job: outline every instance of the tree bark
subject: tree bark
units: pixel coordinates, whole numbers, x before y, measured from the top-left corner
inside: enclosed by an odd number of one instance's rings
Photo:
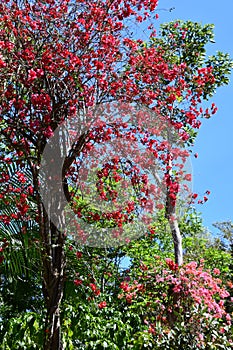
[[[65,210],[67,203],[71,200],[68,189],[68,184],[65,177],[68,170],[75,158],[79,153],[81,148],[84,144],[87,135],[85,134],[72,145],[71,150],[67,156],[67,146],[66,131],[55,134],[47,152],[43,153],[43,160],[44,162],[42,174],[41,183],[43,182],[42,195],[38,193],[39,222],[41,239],[43,246],[41,254],[43,265],[43,292],[47,314],[46,315],[44,350],[64,350],[61,335],[61,319],[60,308],[63,296],[64,284],[65,254],[64,250],[66,225]],[[36,176],[37,181],[39,176]]]
[[[43,263],[44,267],[43,286],[44,295],[46,303],[47,312],[46,319],[46,332],[44,350],[63,350],[61,335],[60,305],[62,300],[63,295],[64,279],[64,268],[65,264],[64,249],[64,238],[62,233],[50,222],[52,241],[52,246],[50,247],[51,255],[47,257],[47,254],[43,256],[44,261]]]
[[[168,219],[170,227],[173,240],[174,247],[175,263],[180,267],[183,263],[183,256],[182,241],[182,237],[180,231],[176,214],[176,207],[174,202],[173,204],[173,200],[170,199],[169,194],[170,193],[167,193],[166,206],[166,218]]]
[[[180,267],[183,263],[183,255],[182,242],[182,238],[179,227],[176,212],[176,208],[177,198],[174,198],[174,195],[177,196],[179,186],[177,189],[177,193],[172,193],[173,197],[171,197],[170,189],[171,183],[170,186],[168,184],[166,191],[166,210],[165,214],[167,219],[168,219],[170,227],[173,240],[174,247],[175,263]],[[168,155],[168,163],[169,169],[167,174],[168,176],[169,182],[173,181],[172,180],[172,168],[173,170],[172,161],[169,152]]]
[[[59,134],[52,144],[50,152],[44,157],[45,166],[43,167],[44,175],[40,180],[40,189],[43,193],[38,194],[39,219],[39,223],[42,246],[41,256],[43,267],[42,273],[43,281],[43,293],[45,302],[46,312],[44,343],[44,350],[63,350],[61,334],[61,319],[60,308],[63,296],[64,284],[65,254],[64,250],[65,240],[65,204],[63,190],[61,183],[60,175],[63,161],[62,154],[64,151],[60,145],[63,139]]]
[[[64,243],[65,239],[63,233],[58,230],[53,223],[51,223],[45,211],[43,211],[44,215],[44,248],[42,253],[43,271],[43,293],[47,312],[46,316],[45,329],[44,350],[62,350],[63,348],[61,336],[61,330],[60,307],[63,295],[64,283],[64,272],[65,264]]]
[[[183,259],[182,240],[182,236],[181,236],[177,218],[173,218],[175,217],[173,215],[169,220],[170,227],[173,239],[174,246],[175,262],[178,266],[181,266],[183,263]]]

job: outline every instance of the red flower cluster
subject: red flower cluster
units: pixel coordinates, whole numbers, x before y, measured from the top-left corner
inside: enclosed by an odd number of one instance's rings
[[[100,291],[94,283],[90,283],[89,286],[96,296],[100,295]]]
[[[178,265],[171,259],[170,258],[166,258],[165,260],[168,266],[171,271],[177,271],[178,269]]]
[[[79,279],[75,279],[74,282],[75,285],[78,286],[83,284],[83,281]]]
[[[98,304],[99,309],[102,309],[106,307],[107,305],[106,301],[103,301]]]
[[[76,255],[79,260],[82,256],[83,255],[82,252],[78,251],[77,253],[76,251]]]

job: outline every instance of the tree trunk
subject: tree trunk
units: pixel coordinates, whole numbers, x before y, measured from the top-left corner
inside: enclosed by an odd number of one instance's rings
[[[171,191],[170,187],[173,175],[172,174],[173,165],[172,164],[172,158],[169,151],[168,152],[168,169],[169,169],[167,173],[168,177],[168,184],[166,190],[166,210],[165,215],[169,222],[170,227],[172,235],[174,247],[175,263],[180,267],[183,263],[183,256],[182,241],[182,237],[180,231],[176,214],[176,208],[177,198],[174,198],[174,194],[177,196],[179,190],[179,186],[176,190],[175,194],[173,188],[173,197],[171,197],[171,195],[170,191]],[[168,132],[167,137],[169,141],[170,144],[172,144],[172,136],[168,130]]]
[[[56,227],[52,224],[50,224],[53,239],[53,243],[51,249],[52,254],[48,258],[47,254],[43,256],[44,273],[43,278],[43,291],[46,304],[47,313],[46,317],[45,334],[44,350],[62,350],[63,348],[61,337],[61,331],[60,308],[61,303],[63,295],[64,279],[64,268],[65,264],[64,249],[64,238],[62,233],[58,231]]]
[[[45,165],[43,169],[45,177],[40,179],[43,186],[41,190],[43,194],[40,200],[40,231],[43,248],[41,254],[43,266],[43,292],[46,309],[45,335],[44,344],[44,350],[63,350],[61,335],[61,321],[60,308],[63,295],[64,283],[65,255],[64,249],[65,241],[65,206],[67,203],[64,199],[61,177],[61,166],[63,162],[62,155],[62,150],[59,146],[59,139],[58,137],[52,145],[49,153],[44,157]],[[55,143],[54,150],[52,147]]]
[[[180,231],[176,214],[176,209],[175,204],[171,200],[169,197],[169,193],[167,196],[166,214],[166,218],[168,219],[173,239],[174,248],[175,262],[180,267],[183,263],[183,256],[182,241],[182,237]]]
[[[182,240],[182,236],[181,236],[177,218],[176,219],[175,213],[168,218],[172,235],[173,239],[174,247],[175,263],[179,266],[181,266],[183,263],[183,259]]]
[[[37,190],[38,196],[37,200],[40,232],[43,247],[41,255],[43,266],[43,292],[47,314],[46,315],[45,329],[44,350],[63,350],[63,346],[61,336],[61,322],[60,307],[62,301],[64,286],[65,252],[64,252],[66,224],[65,211],[66,206],[70,199],[68,188],[68,184],[65,178],[66,173],[85,142],[86,134],[82,135],[73,146],[69,153],[68,150],[67,132],[64,128],[55,133],[51,142],[46,145],[47,149],[42,149],[43,153],[43,159],[40,176],[40,191],[38,181],[38,174],[35,174],[35,178],[34,185]]]
[[[176,216],[176,206],[174,201],[170,199],[169,194],[167,194],[166,216],[167,220],[168,219],[172,235],[174,247],[175,263],[180,267],[183,263],[183,258],[182,241],[182,237],[180,233],[179,225],[178,224],[178,220]],[[172,312],[167,315],[170,326],[173,327],[177,319],[177,315],[179,314],[180,310],[179,304],[180,292],[174,292],[172,287],[169,292],[173,299],[173,304],[172,302],[173,307]]]

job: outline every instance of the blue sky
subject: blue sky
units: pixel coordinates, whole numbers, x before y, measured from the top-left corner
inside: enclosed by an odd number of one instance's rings
[[[211,194],[207,203],[203,205],[197,205],[197,210],[201,212],[205,225],[213,232],[217,231],[211,224],[217,221],[233,220],[233,111],[233,75],[232,73],[230,85],[219,89],[211,101],[216,103],[218,107],[218,112],[211,119],[203,121],[194,149],[199,155],[198,159],[192,159],[193,173],[193,191],[202,194],[207,190],[211,190]],[[216,43],[210,46],[207,53],[211,55],[218,51],[228,52],[233,60],[233,22],[232,18],[233,10],[233,0],[227,0],[218,1],[208,0],[197,0],[193,1],[181,0],[160,0],[158,9],[175,7],[174,11],[158,11],[160,17],[158,22],[160,23],[172,21],[178,19],[200,22],[204,24],[211,23],[215,24],[215,39]]]

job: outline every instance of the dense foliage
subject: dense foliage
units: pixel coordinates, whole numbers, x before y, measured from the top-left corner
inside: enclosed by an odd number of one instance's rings
[[[146,0],[96,1],[51,0],[47,1],[3,0],[0,5],[0,202],[1,340],[3,349],[141,349],[145,348],[180,349],[228,349],[232,348],[231,307],[232,270],[229,248],[208,238],[197,214],[186,211],[178,217],[181,198],[182,182],[191,180],[191,174],[186,173],[184,165],[190,153],[203,117],[209,118],[218,111],[214,103],[208,108],[203,108],[202,102],[209,99],[218,87],[228,83],[232,63],[228,55],[220,52],[207,58],[205,46],[213,40],[213,26],[198,23],[178,21],[162,25],[160,35],[156,36],[155,29],[157,1]],[[146,42],[137,37],[137,25],[147,27],[148,38]],[[194,203],[197,193],[184,195],[187,206]],[[198,203],[204,203],[209,198],[205,195]],[[71,221],[70,208],[76,216]]]

